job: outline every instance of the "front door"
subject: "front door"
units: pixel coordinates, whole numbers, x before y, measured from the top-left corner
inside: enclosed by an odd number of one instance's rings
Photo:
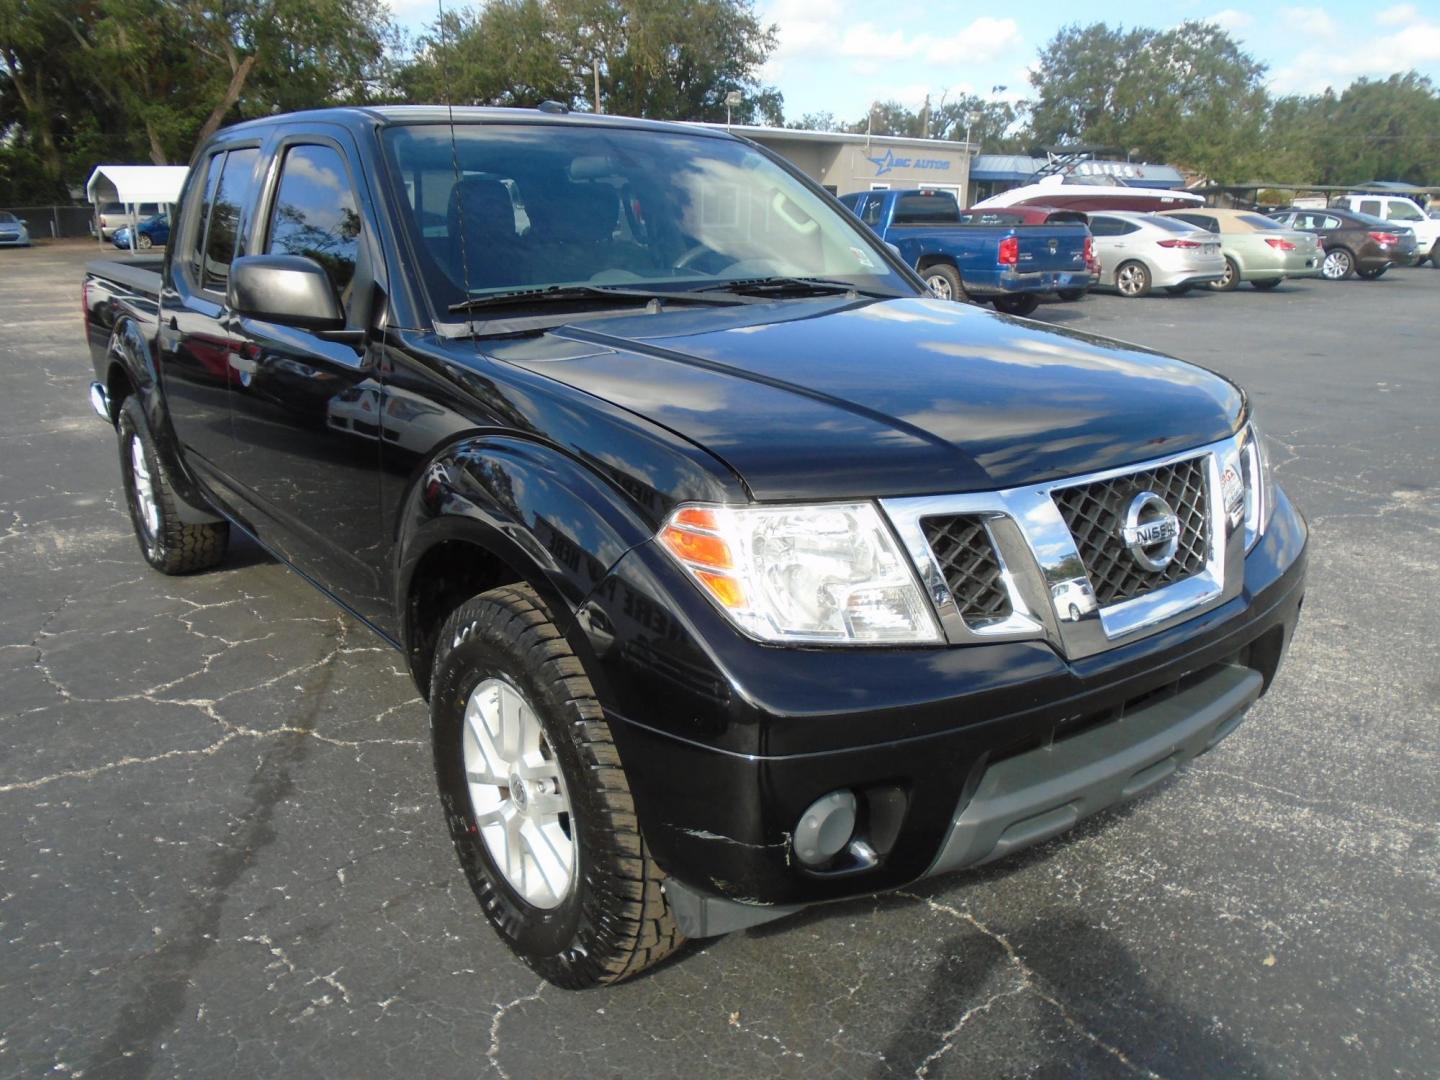
[[[322,583],[344,603],[385,631],[393,630],[384,572],[385,545],[379,506],[379,410],[382,390],[375,376],[370,328],[374,325],[378,259],[372,242],[373,226],[339,135],[290,136],[276,148],[272,182],[258,204],[251,249],[257,253],[298,255],[315,260],[326,269],[346,311],[347,330],[330,333],[310,331],[232,315],[230,329],[242,346],[232,357],[231,414],[235,442],[229,466],[263,540]]]

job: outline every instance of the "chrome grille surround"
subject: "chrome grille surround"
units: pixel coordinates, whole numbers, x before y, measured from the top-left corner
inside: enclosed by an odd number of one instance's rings
[[[1241,437],[1236,436],[1168,456],[1044,484],[979,493],[883,499],[880,503],[910,556],[951,644],[973,644],[1001,640],[1045,640],[1071,659],[1095,654],[1191,618],[1238,595],[1243,583],[1245,541],[1242,516],[1227,512],[1219,495],[1221,472],[1228,466],[1239,472]],[[1069,616],[1078,582],[1089,582],[1082,553],[1055,496],[1079,487],[1164,469],[1187,461],[1203,477],[1205,533],[1192,573],[1129,596],[1116,595],[1102,603],[1098,583],[1094,583],[1095,599],[1080,610],[1078,619]],[[990,621],[968,622],[946,579],[945,568],[930,546],[922,520],[966,515],[983,520],[1000,568],[1000,581],[1009,596],[1010,614]]]

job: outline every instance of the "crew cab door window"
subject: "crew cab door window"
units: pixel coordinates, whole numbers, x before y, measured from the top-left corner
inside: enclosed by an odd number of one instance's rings
[[[1370,199],[1366,200],[1361,200],[1359,204],[1359,212],[1378,217],[1382,216],[1382,208],[1380,200],[1376,199]]]
[[[1398,221],[1425,221],[1424,215],[1420,213],[1416,207],[1402,200],[1393,200],[1388,202],[1386,216],[1387,220]]]
[[[343,159],[333,148],[320,145],[296,145],[286,152],[270,220],[266,253],[296,255],[312,259],[326,269],[347,311],[350,307],[351,291],[360,249],[361,219]]]
[[[209,206],[201,281],[202,288],[223,294],[228,283],[229,266],[237,254],[244,254],[240,233],[241,213],[251,199],[254,166],[259,152],[255,147],[230,151],[225,159],[213,200]]]

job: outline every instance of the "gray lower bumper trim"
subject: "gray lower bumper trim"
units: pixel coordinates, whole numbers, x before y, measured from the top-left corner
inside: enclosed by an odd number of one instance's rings
[[[1057,835],[1093,813],[1137,795],[1172,774],[1178,766],[1203,753],[1229,734],[1261,693],[1264,682],[1259,672],[1240,666],[1226,666],[1193,687],[1079,736],[1008,758],[988,768],[975,793],[956,818],[943,849],[928,873],[933,875],[987,862]]]
[[[724,935],[733,931],[764,924],[801,910],[800,906],[746,904],[733,900],[704,894],[670,878],[664,884],[664,890],[679,929],[686,938],[693,939]]]

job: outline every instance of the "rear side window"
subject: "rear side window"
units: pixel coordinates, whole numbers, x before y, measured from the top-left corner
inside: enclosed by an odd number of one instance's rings
[[[1195,231],[1195,226],[1185,221],[1156,215],[1148,215],[1147,222],[1166,231],[1177,233],[1189,233]]]
[[[868,225],[875,227],[880,225],[882,213],[882,200],[878,197],[869,197],[864,201],[862,220]]]
[[[230,152],[226,157],[210,208],[205,245],[202,288],[217,292],[224,292],[228,283],[229,266],[238,253],[243,254],[239,249],[239,226],[242,208],[248,204],[253,186],[253,172],[259,149],[247,148]]]
[[[225,155],[220,152],[207,158],[196,188],[198,195],[188,208],[189,228],[193,234],[190,238],[189,268],[192,281],[199,282],[203,271],[206,236],[206,227],[214,200],[215,189],[222,169]]]
[[[1382,214],[1382,209],[1380,200],[1376,199],[1360,200],[1358,208],[1361,213],[1367,214],[1378,217]]]
[[[939,193],[933,194],[923,193],[901,196],[897,201],[892,219],[894,224],[956,223],[959,218],[958,204],[952,195]]]
[[[291,147],[285,155],[269,227],[267,253],[296,255],[312,259],[326,269],[343,303],[348,307],[350,286],[355,275],[362,223],[343,159],[335,149],[320,145],[300,145]]]
[[[1172,219],[1187,223],[1192,226],[1213,233],[1219,232],[1219,222],[1215,219],[1204,215],[1176,214]]]
[[[1122,222],[1117,219],[1101,216],[1092,215],[1090,225],[1092,236],[1103,237],[1120,235]]]

